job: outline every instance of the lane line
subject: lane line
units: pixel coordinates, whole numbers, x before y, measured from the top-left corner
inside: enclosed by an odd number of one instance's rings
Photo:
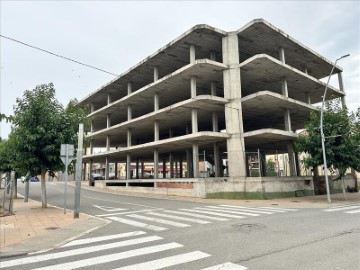
[[[108,217],[108,219],[122,223],[129,225],[131,225],[137,227],[143,228],[156,231],[162,231],[167,230],[167,228],[155,226],[140,222],[132,220],[116,217]]]
[[[145,237],[134,239],[118,242],[107,244],[88,247],[70,250],[54,253],[41,255],[37,255],[30,257],[24,257],[24,258],[1,262],[1,268],[39,262],[56,259],[61,258],[78,255],[87,254],[93,252],[101,251],[114,248],[122,247],[139,244],[163,239],[162,237],[156,236],[148,236],[150,237]]]
[[[107,240],[111,240],[116,239],[129,237],[141,235],[146,234],[146,232],[140,231],[135,231],[131,232],[113,235],[109,235],[97,237],[82,239],[72,241],[60,247],[67,247],[71,246],[80,245],[98,242]]]
[[[233,264],[233,263],[228,262],[226,263],[225,263],[217,265],[202,269],[203,270],[235,270],[247,270],[248,268],[237,264]]]
[[[192,222],[202,224],[208,224],[212,222],[208,221],[207,221],[196,219],[184,217],[182,217],[171,215],[164,214],[155,212],[149,212],[146,214],[153,215],[163,217],[175,219],[180,220]]]
[[[345,212],[346,213],[352,214],[356,213],[360,213],[360,209],[356,209],[358,210],[354,210]]]
[[[118,253],[100,256],[71,262],[37,268],[31,270],[70,270],[78,268],[83,268],[95,265],[116,261],[133,257],[159,252],[176,248],[184,246],[177,243],[173,242],[171,243],[165,244],[136,249]]]
[[[180,209],[183,211],[187,211],[199,213],[203,213],[217,216],[220,216],[232,218],[237,218],[239,219],[244,218],[246,217],[240,216],[227,214],[221,213],[217,213],[209,211],[202,210],[190,209]]]
[[[243,211],[244,210],[231,209],[222,207],[212,206],[208,206],[204,209],[212,208],[208,210],[217,211],[228,213],[233,213],[243,215],[256,216],[260,216],[260,213],[262,212],[257,212],[258,214],[255,213]]]
[[[201,218],[204,218],[212,220],[221,221],[226,221],[229,219],[217,217],[214,217],[203,215],[193,213],[189,213],[180,211],[170,210],[165,210],[164,212],[168,213],[172,213],[177,214],[189,216]]]
[[[127,217],[131,217],[144,220],[151,221],[164,224],[171,225],[177,227],[189,227],[192,225],[177,222],[163,219],[156,218],[150,217],[134,214],[130,215],[127,215]]]
[[[211,256],[210,254],[204,253],[200,251],[196,251],[187,253],[184,254],[176,255],[160,259],[150,261],[118,268],[113,270],[137,270],[141,269],[152,270],[162,269],[163,268],[177,265],[190,262],[201,259]]]

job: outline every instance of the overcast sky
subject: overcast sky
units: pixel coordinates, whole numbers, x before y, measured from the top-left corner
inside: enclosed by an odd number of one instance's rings
[[[360,104],[360,1],[179,1],[32,1],[0,1],[0,30],[1,34],[103,69],[113,73],[120,74],[139,62],[196,24],[207,24],[228,31],[237,30],[255,18],[263,18],[304,44],[333,62],[342,55],[349,53],[352,55],[338,63],[344,70],[344,82],[348,107],[354,111]],[[1,79],[0,106],[1,113],[12,114],[12,109],[17,97],[21,97],[25,90],[32,89],[39,84],[53,82],[55,86],[58,100],[65,106],[70,99],[76,98],[80,100],[115,77],[50,55],[1,38]],[[1,137],[6,137],[10,131],[10,125],[1,122]],[[333,85],[337,84],[334,76]]]

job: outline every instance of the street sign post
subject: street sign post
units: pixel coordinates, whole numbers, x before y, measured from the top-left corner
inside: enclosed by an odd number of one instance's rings
[[[65,172],[64,191],[64,214],[66,214],[67,202],[67,185],[68,171],[68,167],[71,162],[72,162],[74,155],[74,145],[68,144],[61,144],[60,155],[60,157],[65,166]]]

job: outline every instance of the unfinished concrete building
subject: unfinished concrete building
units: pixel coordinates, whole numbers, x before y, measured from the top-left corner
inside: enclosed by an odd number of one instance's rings
[[[263,19],[255,19],[237,31],[228,32],[206,25],[197,25],[82,100],[80,106],[90,105],[91,131],[87,136],[91,142],[83,159],[85,164],[105,163],[105,181],[96,181],[98,185],[122,189],[141,189],[142,191],[203,197],[218,197],[228,193],[235,197],[254,197],[289,196],[299,189],[313,190],[312,177],[300,175],[297,156],[294,150],[294,142],[299,135],[294,131],[303,128],[312,111],[317,109],[313,104],[320,102],[326,85],[319,80],[328,76],[333,66],[331,62]],[[285,176],[267,176],[265,155],[286,155],[289,173]],[[340,90],[329,86],[328,97],[343,97],[341,68],[336,66],[334,72],[338,74]],[[125,177],[121,180],[117,173],[117,164],[125,164]],[[109,163],[115,163],[115,180],[109,181]],[[103,148],[102,152],[94,153],[93,148]]]

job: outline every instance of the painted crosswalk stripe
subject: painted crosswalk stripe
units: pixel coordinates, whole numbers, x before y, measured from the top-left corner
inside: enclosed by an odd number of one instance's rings
[[[234,270],[246,270],[249,268],[239,265],[235,264],[228,262],[229,263],[225,263],[213,266],[203,269],[202,270]]]
[[[189,213],[180,211],[169,210],[165,210],[164,212],[169,213],[171,213],[183,215],[194,217],[201,218],[209,219],[210,220],[222,221],[226,221],[229,219],[217,217],[214,217],[203,215],[193,213]]]
[[[207,221],[196,219],[184,217],[182,217],[171,215],[161,213],[153,212],[149,212],[146,214],[153,215],[163,217],[174,219],[186,221],[192,222],[200,224],[208,224],[212,222],[208,221]]]
[[[265,214],[273,214],[277,212],[287,212],[283,210],[282,210],[264,209],[252,207],[237,206],[227,205],[222,205],[220,206],[231,208],[237,209],[241,209],[243,211],[250,211]]]
[[[146,232],[140,231],[135,231],[131,232],[113,235],[109,235],[97,237],[82,239],[72,241],[62,246],[63,247],[68,247],[73,246],[86,244],[99,242],[102,241],[111,240],[129,237],[142,235],[145,234],[146,234]]]
[[[151,230],[158,231],[162,231],[167,230],[167,228],[155,226],[140,222],[132,220],[116,217],[108,217],[108,219],[122,223],[129,225],[135,226],[136,227],[145,228]]]
[[[273,211],[284,211],[282,210],[287,211],[298,211],[298,209],[286,208],[284,208],[280,207],[282,208],[272,207],[259,207],[259,208],[272,210]]]
[[[231,209],[223,207],[211,206],[207,206],[207,208],[211,208],[211,210],[223,212],[228,213],[233,213],[243,215],[255,216],[259,216],[259,214],[255,213],[253,213],[235,209]],[[260,213],[262,212],[257,212]]]
[[[24,258],[1,262],[1,266],[2,268],[38,262],[67,257],[77,255],[88,254],[88,253],[101,251],[109,249],[123,247],[133,245],[150,242],[163,239],[162,237],[156,236],[148,236],[150,237],[145,237],[118,242],[107,244],[88,247],[81,248],[70,250],[59,252],[49,254],[37,255],[30,257],[24,257]]]
[[[177,222],[173,221],[156,218],[150,217],[134,214],[130,215],[127,215],[127,217],[131,217],[154,222],[165,224],[177,227],[189,227],[192,225]]]
[[[190,262],[212,256],[208,254],[200,251],[193,251],[195,252],[191,252],[184,254],[176,255],[164,258],[146,262],[127,266],[118,268],[113,270],[137,270],[141,269],[152,270],[162,269],[163,268],[177,265]]]
[[[246,217],[240,216],[227,214],[214,212],[205,210],[201,210],[201,208],[196,208],[194,209],[180,209],[183,211],[188,211],[198,213],[208,214],[217,216],[221,216],[231,218],[237,218],[239,219],[244,218]]]
[[[325,211],[329,211],[327,212],[334,211],[339,211],[346,210],[355,209],[360,207],[358,204],[357,206],[353,206],[341,207],[332,208],[324,210]]]
[[[356,209],[358,210],[354,210],[345,212],[346,213],[352,214],[356,213],[360,213],[360,209]]]
[[[174,242],[170,243],[142,248],[127,251],[123,252],[105,255],[76,261],[43,267],[37,268],[32,270],[70,270],[78,268],[83,268],[99,264],[111,262],[129,258],[159,252],[176,248],[182,247],[183,245]]]

